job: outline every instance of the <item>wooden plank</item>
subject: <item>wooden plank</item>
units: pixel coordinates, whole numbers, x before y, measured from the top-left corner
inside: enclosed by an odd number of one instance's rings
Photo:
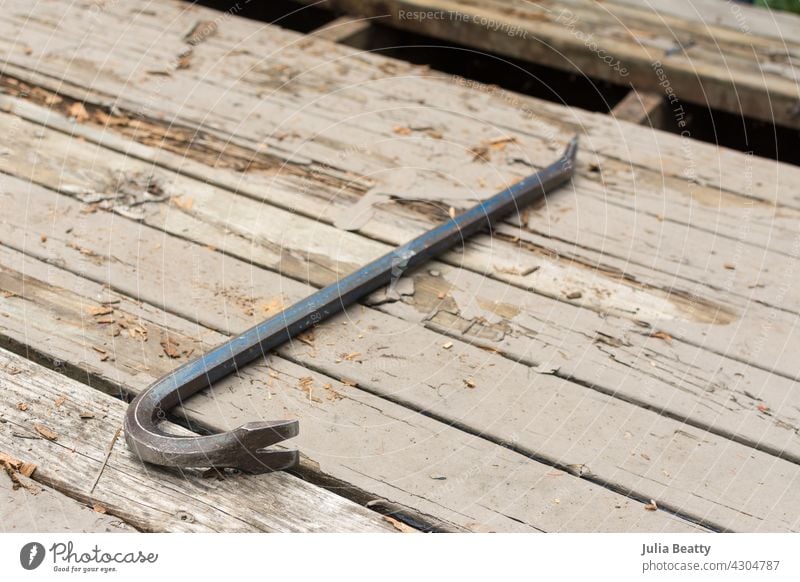
[[[712,505],[705,499],[686,499],[683,492],[693,491],[699,482],[712,483],[717,479],[706,468],[734,461],[733,456],[745,454],[757,465],[774,465],[775,459],[619,401],[551,377],[552,369],[528,369],[459,342],[448,349],[424,349],[425,357],[420,357],[419,346],[431,346],[442,341],[429,332],[415,332],[411,338],[406,322],[376,316],[366,309],[348,318],[356,325],[319,327],[312,347],[298,344],[279,351],[289,358],[332,376],[352,380],[375,393],[397,399],[393,386],[404,386],[400,401],[501,442],[514,442],[517,448],[562,467],[570,467],[580,475],[614,483],[614,487],[634,491],[640,497],[655,498],[666,507],[693,516],[699,512],[711,523],[724,527],[759,527],[739,513]],[[156,264],[141,264],[149,254],[124,233],[124,222],[113,228],[118,243],[94,242],[85,233],[101,232],[102,216],[85,215],[98,220],[96,225],[75,226],[59,221],[59,228],[69,227],[83,253],[49,255],[49,260],[63,263],[75,256],[103,256],[93,249],[105,248],[119,265],[140,263],[136,270],[148,273],[148,278],[139,280],[126,269],[109,284],[148,301],[164,300],[163,289],[180,289],[181,298],[170,302],[178,310],[185,309],[185,289],[191,277],[169,270],[177,279],[170,282]],[[243,285],[233,286],[239,296],[244,289],[282,289],[288,302],[295,298],[290,281],[255,281],[259,276],[251,267],[241,264]],[[186,315],[217,328],[230,325],[232,309],[214,308],[210,297],[202,302],[207,306]],[[189,255],[185,246],[163,239],[153,249],[161,264],[177,265]],[[235,262],[214,267],[216,260],[210,250],[195,249],[204,256],[190,261],[212,272],[225,272],[228,282],[237,280]],[[619,466],[637,475],[657,457],[659,470],[670,478],[656,488],[648,482],[619,473]],[[252,309],[275,301],[245,291],[244,315],[240,330],[264,312],[254,314]],[[108,261],[83,261],[99,281],[108,270]],[[193,285],[193,306],[209,295],[207,282]],[[66,206],[46,204],[61,216],[78,216]],[[603,447],[599,450],[591,439],[580,436],[588,425]],[[642,456],[630,456],[628,437],[642,447]],[[387,351],[384,337],[406,337]],[[46,246],[51,254],[59,245],[55,233]],[[739,507],[741,499],[725,499],[725,507]],[[331,384],[338,393],[341,385],[330,378],[315,385]],[[217,392],[212,411],[219,415],[221,395]],[[531,386],[522,393],[507,390],[505,386]],[[693,438],[712,447],[692,449]],[[745,491],[752,497],[752,487],[746,487],[748,476],[740,476]],[[33,330],[18,331],[17,337],[33,337]],[[136,249],[137,258],[125,256],[124,249]],[[798,467],[787,463],[781,466],[790,474]],[[227,422],[236,424],[244,420],[240,413]],[[664,440],[663,435],[675,431],[676,438]],[[781,526],[770,517],[768,528]],[[502,369],[502,383],[497,383],[497,370]],[[481,390],[462,385],[466,379]],[[205,318],[212,313],[222,313],[224,317]],[[225,293],[216,285],[212,295]],[[762,513],[763,509],[752,507],[748,511]],[[369,362],[377,357],[379,363],[370,367]],[[330,406],[323,395],[319,404]],[[185,258],[170,258],[174,251]],[[382,362],[382,355],[390,357],[387,365]],[[687,467],[686,454],[694,460]],[[726,489],[725,496],[738,494]],[[544,443],[540,442],[543,434],[549,435]],[[142,236],[134,230],[129,237]],[[259,374],[247,378],[253,383]],[[304,372],[294,372],[295,380]]]
[[[14,489],[8,476],[0,476],[0,533],[133,533],[138,531],[119,518],[105,514],[106,507],[98,505],[96,510],[44,485],[20,474],[14,475],[21,485]]]
[[[368,19],[357,17],[345,16],[341,16],[309,33],[309,36],[333,42],[344,42],[350,38],[364,33],[369,29],[371,22],[375,19]]]
[[[0,448],[17,458],[29,460],[38,466],[32,478],[82,502],[103,507],[109,515],[117,516],[140,529],[150,531],[393,531],[392,527],[380,516],[349,501],[285,473],[257,476],[240,476],[219,480],[198,470],[175,471],[142,464],[114,435],[121,426],[127,404],[0,348],[0,362],[3,405]],[[186,434],[185,429],[172,425],[175,434]],[[38,427],[48,430],[46,439]],[[104,467],[109,448],[111,453]],[[26,407],[16,406],[21,401]]]
[[[666,234],[669,239],[684,240],[687,236],[681,232],[681,227],[673,227],[668,220],[666,227],[663,225],[664,219],[664,214],[655,210],[660,206],[663,210],[663,198],[659,200],[654,200],[654,204],[660,205],[651,210],[648,210],[646,216],[646,222],[650,224],[643,225],[642,236],[649,238],[654,239],[652,244],[659,245],[662,237],[658,236],[654,237],[652,233],[658,233],[668,226],[673,232]],[[730,275],[724,267],[728,263],[721,262],[713,266],[713,270],[703,269],[690,269],[691,272],[686,274],[683,278],[691,280],[691,277],[700,276],[705,278],[704,284],[711,286],[717,286],[720,279],[730,277]],[[760,295],[759,300],[764,301],[763,297],[771,294],[762,290],[768,288],[771,290],[779,286],[779,283],[772,285],[770,281],[753,283],[749,272],[740,276],[739,272],[734,280],[741,289],[741,296],[747,296],[748,297],[754,293],[753,289],[746,289],[751,285],[755,285],[756,294]],[[635,271],[630,274],[640,280],[641,276],[634,268],[640,266],[628,260],[629,248],[623,248],[616,254],[613,268],[618,269],[617,265],[623,265],[629,270]],[[374,229],[365,227],[364,231],[370,233],[382,233],[386,231],[386,224],[376,224]],[[699,204],[695,201],[690,216],[699,216],[704,214],[703,204]],[[661,280],[673,282],[675,274],[671,267],[666,273],[661,273]],[[696,194],[698,198],[702,196],[701,200],[705,201],[713,196],[714,192],[705,192],[701,191]],[[672,259],[677,268],[685,269],[687,264],[681,256],[679,260]],[[584,204],[582,207],[586,213],[594,218],[597,214],[596,210],[592,207],[587,208]],[[707,223],[698,218],[695,224],[689,225],[691,233],[698,225],[713,224],[713,222]],[[346,151],[350,152],[352,147],[359,151],[359,146],[351,144],[343,144],[342,148]],[[754,167],[759,164],[753,163],[745,158],[744,164],[746,168],[752,165]],[[718,339],[718,345],[727,345],[726,338],[722,337]],[[590,264],[597,261],[594,257],[590,257],[585,260]],[[698,244],[708,244],[708,236],[705,236],[705,240],[698,241]],[[440,192],[447,189],[431,187],[431,190]],[[765,362],[762,364],[766,367],[771,366],[773,362]],[[681,209],[680,205],[672,205],[670,211],[676,208]],[[610,237],[604,236],[603,243],[609,242]],[[609,222],[613,225],[623,221],[616,220]],[[731,222],[732,226],[734,224],[738,229],[740,222]],[[287,115],[276,115],[275,118],[285,118]],[[754,177],[754,183],[759,184],[763,183]],[[609,244],[602,244],[602,248],[609,249]],[[553,289],[543,289],[543,291],[554,293]],[[630,188],[622,188],[621,191],[630,192]],[[585,294],[583,301],[584,305],[589,295]],[[663,152],[659,151],[659,157],[663,157]],[[702,287],[697,293],[702,294]],[[592,244],[600,245],[599,241]],[[629,176],[624,179],[634,179]],[[712,209],[705,209],[707,213]],[[652,259],[652,252],[648,257]],[[529,281],[524,284],[531,285]],[[659,191],[658,196],[663,196]],[[635,211],[641,213],[640,209]],[[642,148],[646,151],[649,148]],[[691,192],[694,198],[695,193]],[[589,233],[593,236],[596,233]],[[624,312],[625,308],[620,310]],[[748,357],[742,355],[739,357]],[[641,149],[637,147],[636,150]],[[381,222],[377,220],[374,222]]]
[[[340,381],[278,357],[271,357],[267,365],[248,366],[240,380],[232,378],[191,400],[185,416],[214,430],[229,429],[253,418],[301,418],[302,429],[296,443],[308,457],[303,469],[330,477],[362,499],[380,499],[410,507],[459,527],[476,531],[686,531],[697,527],[660,511],[656,514],[643,510],[643,504],[456,429]],[[25,294],[24,302],[12,297],[2,305],[6,316],[0,320],[2,342],[55,364],[68,373],[107,390],[137,392],[188,356],[173,360],[165,356],[159,342],[167,337],[182,350],[200,351],[220,342],[223,336],[115,293],[99,285],[0,247],[2,291]],[[241,301],[247,290],[214,286],[203,295],[206,309],[241,320],[249,306]],[[217,256],[209,262],[190,259],[203,249],[184,244],[173,248],[182,255],[181,263],[241,272],[237,262]],[[142,331],[123,333],[91,316],[91,308],[112,300],[114,320]],[[397,370],[391,363],[385,368],[390,375]],[[193,294],[204,286],[193,284]],[[188,280],[176,288],[185,291]],[[47,278],[48,283],[30,277]]]
[[[398,214],[400,213],[395,212],[391,213],[386,213],[387,217],[384,221],[376,221],[374,225],[370,228],[374,229],[370,232],[376,232],[380,233],[380,235],[385,237],[385,234],[387,230],[387,224],[395,229],[393,230],[390,229],[390,235],[393,236],[395,232],[399,236],[407,236],[410,231],[415,228],[419,228],[425,224],[425,219],[429,220],[433,217],[426,217],[423,215],[422,219],[412,216],[412,220],[408,220],[405,222],[402,221],[402,215],[400,216],[401,220],[398,220]],[[423,158],[430,153],[425,153],[418,151],[414,156],[413,148],[409,147],[399,149],[395,150],[401,155],[400,160],[404,163],[415,161]],[[367,104],[376,104],[380,102],[380,100],[385,99],[385,93],[371,95],[367,94],[368,100]],[[470,133],[466,131],[467,127],[459,126],[460,133],[457,135],[462,136],[471,136],[473,140],[480,135],[475,133]],[[408,90],[409,100],[413,98],[419,98],[420,93],[419,91],[419,87]],[[286,196],[285,200],[289,200],[290,195],[297,199],[297,194],[296,190],[288,189],[287,187],[285,194],[277,193],[280,195],[284,195]],[[472,264],[474,269],[477,270],[482,266],[487,264],[487,256],[482,257],[483,263],[478,263],[476,258]],[[355,134],[353,140],[359,139],[363,140],[365,136],[369,136],[371,134],[358,131],[354,131],[351,133]],[[563,293],[560,289],[551,288],[551,292],[555,295]],[[246,229],[251,227],[246,224],[241,224],[243,231],[250,235],[250,234]],[[481,97],[484,96],[479,93],[475,92],[471,92],[470,98],[476,96]],[[402,84],[404,85],[398,89],[397,93],[403,94],[406,85]],[[487,115],[494,115],[494,108],[489,108],[487,111]],[[505,123],[509,126],[514,126],[511,122],[511,117],[509,117]],[[309,214],[313,213],[315,208],[309,204]],[[335,105],[343,107],[348,103],[344,101]],[[712,174],[709,174],[708,180],[717,179],[719,182],[719,179],[714,177]],[[479,101],[474,99],[470,99],[468,104],[473,104]],[[587,168],[585,171],[587,176],[591,174],[591,169]],[[490,261],[496,258],[496,256],[488,255],[489,260],[490,258],[489,264],[491,264]],[[274,176],[270,178],[270,185],[274,185]],[[320,147],[322,141],[320,140],[317,144],[313,144],[313,146]],[[520,119],[519,112],[517,112],[517,121],[525,121]],[[378,133],[374,131],[374,128],[370,128],[374,135],[378,135]],[[229,31],[230,35],[235,37],[234,31]],[[597,212],[593,209],[591,214],[596,216]],[[214,123],[217,123],[225,120],[216,119]],[[297,91],[298,87],[292,87],[292,91]],[[507,113],[509,112],[509,108],[507,106],[504,111]],[[335,113],[339,111],[336,108],[331,110]],[[760,165],[758,163],[754,163],[754,167],[758,167]],[[451,157],[455,161],[449,163],[455,163],[456,157]],[[355,140],[352,144],[343,144],[346,145],[355,145]],[[707,322],[704,328],[704,334],[707,327]],[[208,95],[211,95],[213,100],[213,91]],[[390,123],[385,125],[389,127],[392,127]],[[433,182],[438,187],[440,183]],[[527,149],[528,144],[526,141],[525,145]],[[302,251],[302,246],[297,249]],[[457,200],[457,196],[454,195],[454,199]],[[272,192],[269,192],[269,196],[273,194]],[[203,62],[198,59],[198,63]],[[361,166],[362,170],[366,166]],[[386,62],[381,61],[382,65]],[[652,293],[653,289],[648,290]],[[563,115],[563,109],[560,113]],[[389,120],[384,120],[383,119],[384,123]],[[260,131],[263,133],[263,127]],[[774,180],[770,186],[775,183]],[[517,279],[513,278],[516,283]],[[415,116],[419,113],[415,112]],[[619,154],[621,158],[623,154]],[[676,159],[680,159],[679,155]],[[379,231],[379,227],[383,229]],[[539,278],[538,274],[535,278]],[[654,315],[650,317],[654,319]],[[673,149],[673,156],[675,155]],[[492,188],[489,185],[488,188]],[[624,254],[620,255],[624,257]],[[359,257],[353,257],[356,259]],[[597,247],[600,248],[605,248],[603,247]],[[458,258],[460,261],[461,257]],[[221,38],[225,37],[223,35]],[[311,147],[313,153],[313,147],[312,148]],[[727,333],[723,335],[728,335]],[[447,95],[448,98],[450,95]],[[355,151],[358,153],[358,150]],[[290,204],[287,204],[288,207]],[[624,250],[624,247],[621,248]],[[519,284],[522,286],[522,283]],[[674,143],[671,145],[675,145]],[[248,182],[250,181],[248,178]],[[254,196],[257,194],[253,194]],[[260,231],[259,234],[261,236]],[[535,264],[532,266],[536,266]]]
[[[422,273],[414,278],[416,292],[403,303],[378,305],[380,310],[500,352],[513,363],[523,362],[534,368],[549,365],[558,368],[557,374],[696,424],[702,428],[796,461],[800,455],[793,431],[800,421],[791,381],[747,366],[725,355],[709,354],[704,348],[671,337],[665,318],[672,314],[678,327],[686,327],[687,318],[705,333],[712,318],[725,316],[710,305],[667,296],[638,312],[639,323],[632,324],[623,319],[598,315],[435,262],[428,268],[439,273],[434,277]],[[246,199],[236,199],[179,176],[156,173],[146,164],[99,149],[94,150],[44,130],[20,124],[17,133],[21,152],[36,147],[46,159],[59,160],[50,169],[45,161],[37,165],[33,179],[74,196],[108,189],[99,159],[129,176],[153,175],[178,200],[191,200],[191,207],[155,205],[143,216],[147,225],[169,229],[199,242],[319,286],[330,283],[335,276],[389,250],[385,247],[270,208],[267,222],[262,204]],[[8,204],[26,225],[25,232],[13,223],[7,225],[5,242],[47,259],[71,264],[74,249],[64,249],[64,254],[51,254],[60,237],[45,214],[41,220],[25,218],[29,195],[20,186],[8,188]],[[98,254],[106,253],[110,243],[103,231],[103,217],[90,229],[75,221],[72,232],[81,245]],[[538,274],[563,284],[563,293],[598,285],[592,280],[584,282],[569,273],[547,272]],[[180,289],[180,278],[169,283],[138,281],[136,290],[155,284],[150,300],[155,301],[163,288]],[[61,181],[66,167],[70,176],[80,176],[80,168],[96,167],[100,179]],[[125,288],[138,275],[124,270],[112,283]],[[35,240],[43,232],[52,239],[50,244],[19,246],[18,240]],[[23,162],[10,154],[0,166],[11,172]],[[96,280],[106,281],[103,268],[84,260]],[[235,204],[241,213],[220,225],[218,218]],[[229,329],[231,314],[223,320],[208,320],[214,329]],[[280,280],[264,281],[262,288],[284,287]],[[138,248],[138,229],[129,240],[129,248]],[[181,304],[181,291],[171,301],[173,311]],[[314,232],[313,246],[307,246],[305,232]],[[238,287],[246,286],[252,274],[242,275]],[[298,299],[308,292],[303,286],[291,297]],[[258,318],[242,319],[240,330]],[[48,205],[57,208],[64,205],[56,199]],[[531,314],[548,314],[547,318],[531,318]],[[178,311],[193,320],[194,312]],[[302,256],[311,257],[307,263],[297,258]],[[641,323],[650,316],[654,324]],[[274,300],[264,296],[264,305]],[[338,251],[345,248],[350,258]],[[73,152],[64,159],[63,151]]]
[[[657,129],[663,128],[665,104],[664,99],[660,94],[648,92],[641,92],[633,89],[612,109],[611,114],[615,119],[622,121],[628,121],[635,124],[644,125]]]
[[[327,7],[363,16],[392,16],[384,22],[393,26],[501,54],[541,63],[617,83],[630,84],[641,90],[659,92],[662,81],[652,63],[662,63],[667,81],[680,99],[790,127],[800,127],[797,104],[800,93],[791,66],[792,59],[800,53],[800,44],[777,34],[780,24],[767,25],[760,8],[736,5],[736,15],[713,0],[701,0],[685,10],[656,7],[643,0],[617,0],[599,4],[585,0],[547,1],[534,4],[523,0],[476,1],[472,0],[393,0],[388,2],[369,0],[328,0]],[[781,18],[792,30],[800,27],[798,16],[781,13]],[[721,12],[731,12],[726,19],[714,18]],[[759,24],[757,28],[750,28],[750,20]],[[425,17],[433,12],[439,17]],[[772,107],[762,107],[767,100]]]
[[[589,231],[603,239],[594,243],[602,252],[568,243],[576,228],[557,218],[548,222],[549,237],[516,228],[506,232],[533,242],[532,248],[507,247],[502,241],[477,242],[467,248],[479,248],[478,256],[470,252],[454,261],[484,273],[490,267],[490,276],[565,300],[561,281],[567,280],[597,291],[590,294],[583,293],[575,303],[601,311],[642,318],[673,319],[678,323],[668,330],[671,334],[749,363],[776,370],[793,377],[794,369],[784,350],[754,349],[744,331],[732,341],[727,328],[718,325],[708,328],[704,319],[698,327],[693,316],[686,325],[686,314],[696,312],[699,305],[727,311],[731,300],[742,311],[753,336],[761,338],[758,345],[788,341],[784,326],[774,327],[775,308],[752,303],[751,298],[763,303],[774,303],[784,309],[793,302],[780,301],[793,291],[785,285],[785,273],[792,273],[791,262],[770,280],[753,282],[751,277],[727,270],[723,262],[703,268],[690,268],[692,276],[698,275],[706,279],[707,283],[687,277],[684,290],[676,286],[676,273],[693,262],[683,255],[690,246],[685,245],[668,257],[675,266],[664,272],[657,269],[659,255],[651,253],[649,260],[653,267],[632,262],[628,256],[631,251],[619,237],[609,237],[601,227]],[[674,193],[694,201],[687,209],[681,204],[666,205],[653,200],[663,210],[693,216],[711,212],[715,204],[723,213],[730,207],[730,226],[741,229],[742,219],[748,227],[746,238],[781,240],[775,227],[770,235],[770,223],[790,222],[792,209],[782,208],[777,219],[772,205],[697,187],[684,181],[668,180]],[[287,190],[275,187],[284,182],[271,171],[260,179],[253,173],[245,184],[234,174],[226,181],[224,172],[210,172],[193,164],[191,171],[257,197],[263,197],[265,192],[271,201],[292,208],[324,220],[317,207],[320,191],[312,191],[306,205],[288,183]],[[619,183],[620,200],[630,199],[629,193],[642,179],[641,173],[628,171],[619,178],[609,179],[590,162],[581,177],[592,177],[590,182],[576,182],[576,200],[561,194],[553,200],[557,216],[573,208],[585,210],[589,224],[597,224],[598,211],[595,206],[577,202],[577,194],[596,194],[598,202],[616,192],[616,188],[606,188]],[[418,217],[398,215],[397,209],[383,210],[378,208],[361,231],[370,236],[393,242],[401,241],[426,226]],[[643,239],[652,238],[651,245],[659,248],[664,245],[660,231],[665,217],[654,210],[644,216],[653,225],[642,227]],[[325,181],[342,180],[310,167],[297,180],[320,178],[319,188],[323,193],[332,186]],[[683,241],[694,235],[695,224],[677,226],[668,224],[674,234],[667,238]],[[755,174],[760,162],[746,158],[739,160],[758,185],[767,180],[766,173]],[[727,291],[735,286],[742,290],[737,296],[725,295],[725,303],[707,300],[704,295],[718,295],[721,280]],[[633,207],[627,214],[630,218],[609,216],[605,223],[615,227],[641,215]],[[744,251],[752,255],[758,247],[744,240],[733,247],[740,256]],[[704,228],[710,223],[721,233],[723,223],[718,217],[696,221]],[[709,233],[699,229],[697,246],[709,244]],[[796,245],[789,238],[782,245],[789,248],[786,259],[792,259]],[[172,166],[184,168],[192,164],[180,156]],[[130,151],[131,145],[123,141],[111,146]],[[658,185],[658,174],[650,173],[644,177]],[[604,162],[616,171],[625,165]],[[787,165],[777,165],[779,176],[787,170]],[[101,135],[107,144],[113,141],[105,131]],[[82,126],[73,126],[70,131],[82,132]],[[341,209],[353,213],[346,203]],[[429,222],[435,218],[428,215],[423,218]],[[609,215],[607,207],[599,215]],[[159,154],[161,163],[168,158]],[[564,235],[556,232],[564,226]],[[614,255],[609,255],[609,250],[616,248]],[[152,155],[142,154],[147,159],[153,159]],[[599,176],[600,184],[592,184]],[[620,235],[625,242],[628,235]],[[86,130],[87,137],[94,132]]]

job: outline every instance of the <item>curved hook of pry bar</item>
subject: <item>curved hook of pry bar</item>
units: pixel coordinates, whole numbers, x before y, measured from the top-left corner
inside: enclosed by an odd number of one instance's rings
[[[162,431],[158,425],[166,416],[166,412],[200,390],[233,373],[256,358],[261,357],[303,331],[339,312],[360,298],[394,281],[405,273],[495,223],[507,215],[543,197],[549,191],[568,181],[573,175],[578,140],[574,137],[559,160],[457,216],[299,302],[159,379],[132,401],[126,414],[124,425],[127,444],[142,460],[159,465],[187,467],[231,467],[250,472],[276,471],[290,468],[298,462],[298,452],[293,450],[268,450],[269,446],[298,435],[298,421],[249,422],[232,431],[204,436],[175,436]]]

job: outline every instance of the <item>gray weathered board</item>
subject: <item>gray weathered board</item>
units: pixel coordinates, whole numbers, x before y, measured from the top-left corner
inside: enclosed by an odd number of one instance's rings
[[[800,90],[793,62],[800,56],[800,16],[720,0],[683,0],[667,2],[644,0],[540,0],[534,3],[527,0],[328,0],[313,4],[368,17],[375,22],[439,38],[503,56],[509,56],[659,94],[665,99],[673,91],[680,102],[690,102],[793,128],[800,128]]]
[[[142,464],[115,434],[121,426],[126,404],[122,401],[0,348],[0,387],[3,403],[0,430],[0,449],[16,458],[36,463],[32,479],[145,531],[245,532],[250,531],[393,531],[393,527],[379,515],[327,491],[284,473],[261,476],[239,476],[223,478],[197,470],[172,471]],[[175,425],[174,434],[186,432]]]
[[[209,11],[169,2],[137,15],[130,5],[113,5],[93,16],[89,33],[78,27],[79,8],[36,6],[36,19],[25,20],[21,2],[0,36],[52,42],[45,58],[12,51],[4,69],[1,126],[9,138],[2,156],[2,282],[13,296],[4,301],[3,341],[17,351],[31,349],[87,383],[134,392],[190,355],[238,331],[446,217],[448,206],[462,207],[552,160],[572,131],[583,131],[578,178],[546,202],[411,276],[400,301],[381,295],[282,350],[267,363],[192,401],[184,414],[209,428],[226,428],[254,418],[300,417],[307,474],[334,481],[360,499],[382,498],[454,527],[478,530],[682,530],[698,523],[729,531],[797,530],[798,395],[793,394],[797,290],[790,284],[796,264],[798,196],[786,187],[800,175],[796,169],[458,80],[428,77],[418,68]],[[88,310],[107,293],[114,293],[113,323],[99,323]],[[171,362],[159,344],[169,334],[188,353]],[[188,30],[216,21],[202,42],[184,43]],[[132,318],[147,330],[148,341],[122,327]],[[684,519],[643,509],[650,499]],[[164,200],[143,204],[148,186]],[[98,51],[105,37],[116,37],[113,50]]]

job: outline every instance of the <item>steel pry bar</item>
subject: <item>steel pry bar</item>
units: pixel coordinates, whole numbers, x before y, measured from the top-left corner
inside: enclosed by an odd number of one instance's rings
[[[557,161],[365,266],[344,278],[326,287],[158,379],[131,402],[124,420],[125,437],[129,447],[144,461],[164,466],[236,468],[253,473],[289,469],[298,462],[298,451],[268,449],[273,445],[298,435],[298,420],[249,422],[231,431],[208,435],[178,436],[166,433],[159,426],[169,409],[184,402],[189,397],[281,345],[303,331],[340,312],[360,298],[390,283],[402,275],[511,213],[545,196],[547,192],[567,182],[573,176],[578,137],[574,137]]]

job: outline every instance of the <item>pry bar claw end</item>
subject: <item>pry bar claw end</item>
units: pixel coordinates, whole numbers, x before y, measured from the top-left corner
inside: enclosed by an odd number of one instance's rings
[[[577,144],[575,136],[557,161],[455,217],[286,309],[159,379],[133,400],[127,411],[124,423],[125,437],[130,448],[144,461],[163,466],[236,468],[252,473],[289,469],[298,463],[298,452],[294,450],[273,450],[266,448],[298,434],[298,421],[249,422],[232,431],[202,436],[177,436],[169,434],[158,428],[168,410],[257,358],[261,357],[303,331],[342,311],[360,298],[392,282],[395,278],[427,261],[515,211],[545,196],[547,192],[567,182],[573,175]]]

